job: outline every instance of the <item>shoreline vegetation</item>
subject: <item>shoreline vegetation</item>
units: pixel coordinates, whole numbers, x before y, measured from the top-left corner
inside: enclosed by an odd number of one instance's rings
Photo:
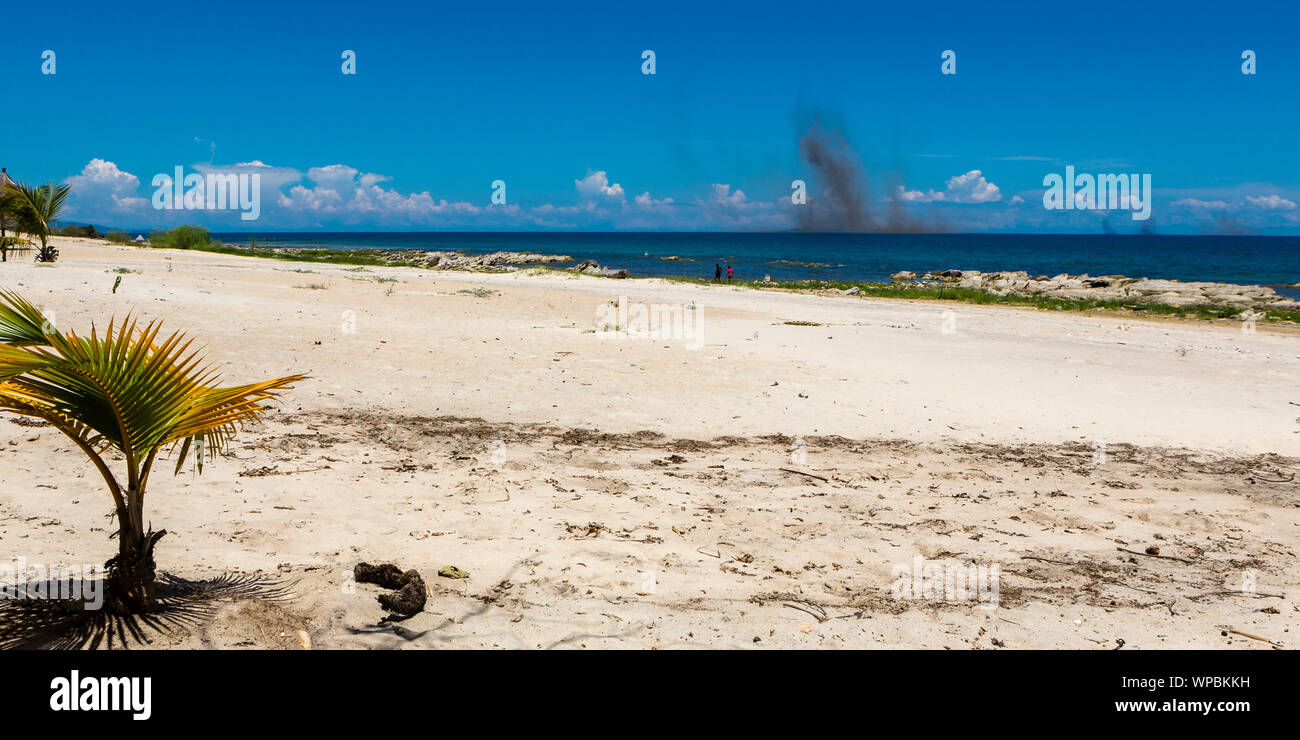
[[[1059,311],[1107,311],[1129,315],[1209,320],[1226,319],[1300,324],[1300,310],[1269,288],[1222,283],[1195,283],[1114,276],[1097,277],[1082,276],[1031,277],[1022,272],[981,273],[976,271],[948,270],[920,274],[905,271],[893,274],[891,283],[859,280],[797,280],[743,279],[717,284],[743,288],[905,300],[930,300],[983,305],[1002,305]],[[140,247],[181,249],[286,261],[373,267],[402,267],[479,272],[546,271],[567,274],[579,273],[614,278],[630,278],[625,271],[598,267],[590,259],[574,267],[556,267],[559,263],[575,262],[570,256],[507,252],[473,256],[462,252],[396,251],[373,249],[346,250],[258,246],[253,238],[248,246],[214,241],[203,227],[182,226],[155,233]],[[678,276],[641,276],[634,279],[658,279],[681,283],[716,284],[706,277]],[[1153,284],[1161,290],[1120,297],[1115,292],[1119,286]],[[1007,286],[1015,282],[1043,283],[1042,291],[1023,292]],[[1215,303],[1187,298],[1199,289],[1216,299]],[[1082,295],[1092,288],[1100,297]],[[1216,300],[1227,295],[1235,304]]]

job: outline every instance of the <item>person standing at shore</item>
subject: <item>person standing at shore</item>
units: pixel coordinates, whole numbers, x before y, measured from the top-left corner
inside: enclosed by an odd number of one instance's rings
[[[715,269],[714,282],[721,282],[722,270],[721,265],[715,262]]]
[[[732,282],[733,276],[733,270],[731,265],[729,264],[727,268],[727,279],[729,283]]]

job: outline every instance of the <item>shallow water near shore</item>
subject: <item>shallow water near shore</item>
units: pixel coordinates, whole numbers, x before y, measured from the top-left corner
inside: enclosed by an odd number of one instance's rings
[[[221,241],[246,245],[251,237],[262,247],[455,251],[474,253],[521,251],[569,255],[576,261],[593,258],[603,265],[628,269],[634,276],[679,276],[711,278],[715,263],[734,267],[736,279],[758,279],[767,274],[778,281],[803,279],[887,281],[890,274],[901,270],[968,269],[985,271],[1024,270],[1032,274],[1093,274],[1266,285],[1286,296],[1300,300],[1300,288],[1290,287],[1300,281],[1300,237],[1274,236],[1126,235],[718,233],[651,233],[285,232],[214,234]]]

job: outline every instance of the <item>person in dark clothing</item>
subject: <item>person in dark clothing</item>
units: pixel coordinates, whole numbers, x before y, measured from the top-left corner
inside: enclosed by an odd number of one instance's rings
[[[720,264],[715,263],[715,271],[714,282],[720,282],[722,274],[722,269]]]

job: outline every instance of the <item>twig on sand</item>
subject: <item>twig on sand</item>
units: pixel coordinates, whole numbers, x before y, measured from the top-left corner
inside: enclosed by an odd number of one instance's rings
[[[721,554],[720,551],[716,550],[714,552],[710,552],[706,551],[704,547],[699,547],[701,548],[697,548],[697,552],[711,557],[717,558],[721,558]]]
[[[809,605],[815,607],[820,613],[797,603],[787,601],[783,602],[783,606],[798,610],[813,616],[819,623],[827,621],[829,618],[819,606],[809,603]]]
[[[281,471],[263,468],[250,471],[241,472],[240,475],[246,477],[257,477],[277,475],[289,475],[331,469],[331,465],[295,470]]]
[[[1121,547],[1117,547],[1118,551],[1130,554],[1154,558],[1174,560],[1190,564],[1192,564],[1194,561],[1188,559],[1172,556],[1154,554],[1135,551],[1126,549]]]
[[[1214,591],[1202,593],[1187,597],[1190,601],[1205,597],[1225,595],[1238,596],[1242,596],[1254,598],[1278,598],[1285,599],[1285,595],[1266,593],[1239,591],[1224,590],[1220,591]]]
[[[805,476],[820,480],[824,482],[830,482],[828,478],[810,472],[802,471],[797,469],[781,467],[780,470]]]
[[[1223,631],[1270,644],[1272,646],[1276,649],[1281,649],[1284,647],[1279,643],[1275,642],[1266,638],[1227,627],[1220,627]]]
[[[1295,481],[1295,475],[1293,472],[1288,478],[1280,479],[1273,479],[1260,477],[1259,474],[1253,474],[1247,478],[1252,482],[1275,483],[1287,483]],[[1276,472],[1280,474],[1280,470]]]
[[[1022,555],[1021,558],[1027,560],[1031,560],[1063,565],[1070,566],[1075,565],[1075,563],[1064,561],[1055,560],[1029,555]]]
[[[273,474],[279,474],[288,475],[300,473],[311,472],[330,469],[332,467],[327,465],[318,467],[295,470],[272,473]]]

